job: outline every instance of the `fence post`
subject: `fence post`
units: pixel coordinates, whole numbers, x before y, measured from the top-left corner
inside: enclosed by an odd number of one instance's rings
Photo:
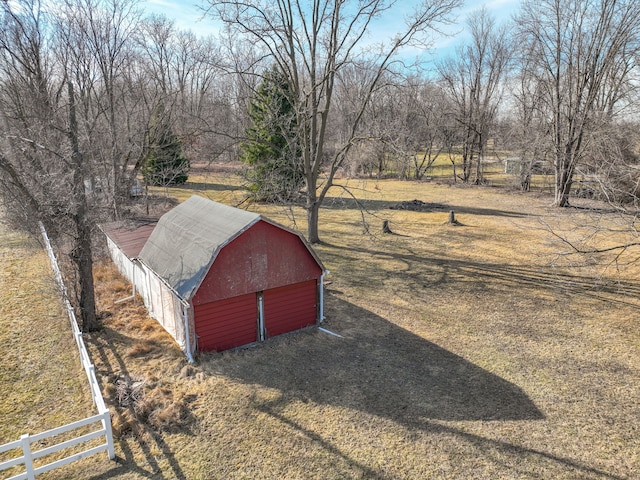
[[[102,425],[106,432],[107,448],[107,452],[110,460],[113,460],[115,458],[114,443],[113,438],[111,421],[109,409],[105,408],[104,412],[102,412],[103,416]]]
[[[35,475],[33,465],[33,460],[30,445],[30,434],[23,434],[20,438],[22,450],[23,452],[24,462],[27,478],[29,480],[35,480]]]

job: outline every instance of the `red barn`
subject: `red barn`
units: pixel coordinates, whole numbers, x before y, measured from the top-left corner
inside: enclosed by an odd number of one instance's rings
[[[189,358],[196,349],[203,351],[221,351],[249,344],[316,324],[323,318],[323,299],[322,280],[325,267],[301,235],[258,214],[220,204],[194,195],[161,217],[154,229],[139,229],[139,235],[147,238],[140,250],[124,252],[118,245],[118,238],[126,238],[129,246],[137,231],[122,235],[122,229],[105,229],[113,259],[141,294],[151,314],[174,336]]]

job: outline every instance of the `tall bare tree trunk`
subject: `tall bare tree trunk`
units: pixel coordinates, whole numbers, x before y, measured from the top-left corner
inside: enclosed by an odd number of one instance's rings
[[[561,168],[556,168],[555,197],[553,205],[559,207],[566,207],[570,206],[570,195],[573,182],[573,168],[564,164],[559,167]]]
[[[319,220],[319,207],[320,205],[317,201],[307,208],[308,226],[308,239],[310,243],[320,243],[319,232],[318,228]]]
[[[78,124],[76,114],[75,95],[72,82],[68,81],[67,86],[69,98],[69,129],[68,136],[72,149],[72,162],[74,169],[74,194],[75,210],[73,214],[73,220],[75,227],[74,247],[70,255],[77,268],[79,296],[79,306],[81,315],[83,331],[94,331],[100,328],[99,322],[96,313],[96,308],[94,288],[91,229],[88,220],[87,200],[84,181],[85,180],[83,160],[79,145],[78,134]]]
[[[94,331],[100,329],[100,324],[96,312],[96,305],[94,291],[92,250],[91,243],[91,229],[87,222],[82,219],[80,213],[74,218],[76,229],[76,244],[72,255],[72,259],[76,265],[78,273],[79,305],[82,323],[82,331],[87,332]]]
[[[305,207],[307,211],[307,222],[308,220],[307,233],[308,241],[313,244],[320,243],[319,232],[319,210],[321,203],[318,198],[317,187],[317,174],[311,172],[306,174],[306,182],[307,188],[306,203]]]

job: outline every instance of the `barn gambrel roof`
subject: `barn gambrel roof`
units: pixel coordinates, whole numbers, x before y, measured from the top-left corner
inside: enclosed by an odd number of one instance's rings
[[[191,299],[200,285],[220,250],[226,245],[259,221],[263,220],[298,236],[317,263],[324,270],[322,263],[300,234],[257,214],[222,204],[194,195],[162,216],[137,257],[162,278],[185,300]]]

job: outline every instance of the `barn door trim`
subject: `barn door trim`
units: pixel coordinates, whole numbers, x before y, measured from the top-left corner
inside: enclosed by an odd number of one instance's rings
[[[257,318],[258,326],[258,341],[264,341],[267,335],[264,320],[264,306],[263,291],[257,292],[258,310],[258,320]]]

